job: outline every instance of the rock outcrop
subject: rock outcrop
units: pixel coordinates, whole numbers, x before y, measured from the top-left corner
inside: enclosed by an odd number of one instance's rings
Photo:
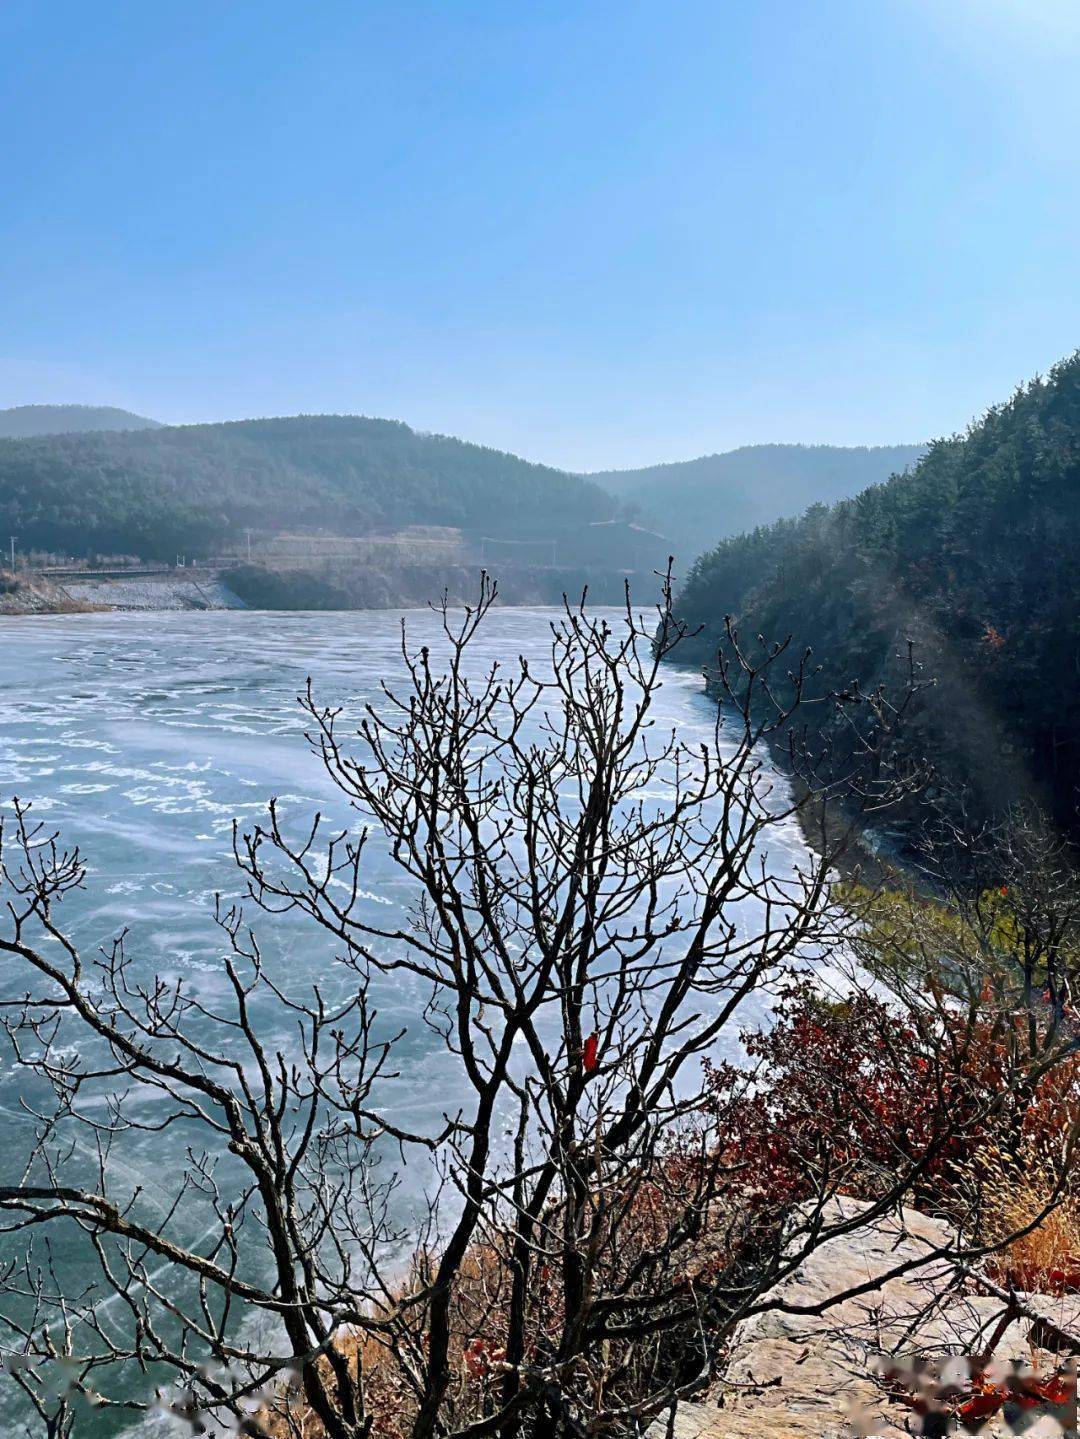
[[[949,1237],[942,1222],[908,1211],[826,1243],[771,1294],[778,1302],[805,1308],[817,1307],[856,1284],[883,1279],[862,1295],[827,1308],[820,1316],[785,1313],[781,1308],[752,1318],[736,1331],[722,1378],[701,1402],[680,1404],[674,1416],[664,1415],[648,1430],[650,1439],[898,1439],[920,1432],[908,1407],[890,1397],[879,1378],[884,1356],[913,1357],[982,1354],[996,1330],[995,1354],[1001,1362],[1033,1363],[1048,1373],[1060,1363],[1059,1353],[1045,1353],[1043,1346],[1060,1349],[1056,1331],[1080,1329],[1080,1299],[1022,1296],[1026,1315],[1000,1327],[1005,1303],[991,1295],[963,1293],[951,1282],[956,1275],[932,1255]],[[1027,1439],[1074,1432],[1072,1415],[1054,1412],[1023,1429]],[[1003,1413],[979,1431],[986,1436],[1014,1433]],[[855,1200],[836,1201],[839,1213],[852,1213],[859,1207]],[[910,1261],[914,1267],[899,1277],[883,1280],[889,1272]]]

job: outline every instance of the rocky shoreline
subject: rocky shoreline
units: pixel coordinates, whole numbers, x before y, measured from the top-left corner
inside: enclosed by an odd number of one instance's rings
[[[126,578],[92,578],[65,581],[64,588],[68,595],[81,604],[97,609],[133,611],[176,611],[221,610],[245,608],[243,601],[225,584],[217,572],[209,571]]]
[[[82,573],[50,577],[37,574],[7,578],[7,587],[0,590],[0,614],[25,615],[102,611],[219,611],[245,608],[278,611],[335,611],[410,608],[436,601],[446,594],[454,605],[474,602],[478,593],[480,570],[476,566],[416,564],[386,567],[369,564],[316,568],[275,568],[263,565],[165,571],[131,575]],[[656,577],[612,570],[591,573],[583,569],[516,566],[498,576],[500,603],[519,606],[560,604],[566,595],[576,602],[587,589],[592,605],[622,604],[627,580],[634,595],[650,595]]]
[[[100,607],[73,598],[64,588],[53,582],[37,578],[31,581],[5,576],[0,587],[0,616],[23,616],[45,614],[74,613],[91,611]]]
[[[242,609],[244,604],[221,580],[216,572],[209,571],[125,577],[101,576],[50,578],[40,575],[10,578],[0,596],[0,614],[9,616],[120,611],[182,611]]]

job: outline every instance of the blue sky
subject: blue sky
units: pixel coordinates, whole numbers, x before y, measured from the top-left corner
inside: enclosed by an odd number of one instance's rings
[[[4,0],[0,7],[0,114],[4,180],[0,210],[0,406],[38,401],[116,403],[175,423],[276,413],[344,411],[390,416],[575,469],[677,459],[757,441],[898,442],[951,431],[1080,344],[1079,5],[1073,0],[736,0],[596,3],[555,0],[371,0],[136,0]]]

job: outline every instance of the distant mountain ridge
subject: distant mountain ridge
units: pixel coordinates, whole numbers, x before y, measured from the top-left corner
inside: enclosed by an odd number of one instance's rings
[[[122,553],[170,559],[178,552],[205,556],[238,546],[247,528],[264,535],[292,529],[358,534],[416,524],[461,527],[518,539],[582,534],[587,526],[615,518],[619,505],[607,492],[588,480],[491,449],[443,436],[418,433],[400,422],[353,416],[295,417],[0,440],[0,532],[19,534],[21,545],[75,554]]]
[[[105,406],[34,404],[0,410],[0,438],[27,438],[63,434],[108,431],[127,431],[161,428],[160,422],[116,407]]]
[[[27,406],[0,412],[0,532],[18,533],[25,547],[73,553],[128,553],[150,558],[235,551],[249,528],[258,536],[293,530],[355,535],[419,524],[471,529],[513,541],[557,541],[557,553],[570,562],[649,568],[673,551],[684,574],[696,556],[723,537],[852,493],[912,463],[925,447],[899,446],[858,449],[829,446],[766,445],[636,470],[577,475],[458,439],[416,431],[401,422],[349,415],[308,415],[169,427],[113,407]],[[631,534],[622,520],[635,514],[661,536]],[[504,564],[511,554],[528,560],[529,550],[499,552]]]
[[[593,472],[586,477],[639,509],[642,516],[669,536],[685,569],[700,552],[722,539],[801,512],[813,503],[833,503],[908,468],[925,454],[927,445],[852,447],[825,445],[761,444],[689,460],[636,469]]]

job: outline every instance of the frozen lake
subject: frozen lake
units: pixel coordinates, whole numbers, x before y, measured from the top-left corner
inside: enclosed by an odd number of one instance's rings
[[[241,612],[84,615],[0,620],[0,805],[17,795],[85,852],[90,868],[87,890],[63,906],[68,927],[88,953],[127,927],[136,964],[145,971],[181,976],[208,1002],[221,992],[223,941],[211,918],[214,892],[240,893],[230,845],[232,819],[254,823],[273,795],[298,822],[317,808],[334,812],[336,794],[303,741],[304,721],[295,699],[311,675],[319,698],[353,715],[378,698],[380,681],[401,675],[399,616],[389,612],[276,614]],[[428,1111],[434,1121],[452,1100],[454,1065],[417,1020],[423,996],[385,980],[376,1002],[388,1028],[408,1027],[412,1051],[391,1096],[414,1124]],[[478,666],[522,654],[539,665],[547,651],[554,609],[502,609],[490,615],[475,656]],[[659,698],[656,717],[692,745],[712,739],[716,713],[696,673],[670,668]],[[271,971],[295,983],[332,969],[332,950],[307,929],[260,920],[259,931]],[[123,1161],[150,1201],[167,1202],[170,1170],[161,1135],[138,1135],[124,1148]],[[371,847],[364,902],[402,919],[413,894],[387,856]],[[0,1106],[8,1163],[29,1138],[29,1123],[19,1109],[19,1082],[6,1053],[0,1057]],[[770,868],[789,871],[804,848],[794,822],[774,836]],[[411,635],[435,638],[439,622],[425,610],[407,616]],[[14,974],[0,969],[0,998],[25,988],[25,974]],[[6,1433],[12,1419],[10,1387],[0,1397],[0,1421]],[[78,1433],[114,1433],[93,1423]]]

